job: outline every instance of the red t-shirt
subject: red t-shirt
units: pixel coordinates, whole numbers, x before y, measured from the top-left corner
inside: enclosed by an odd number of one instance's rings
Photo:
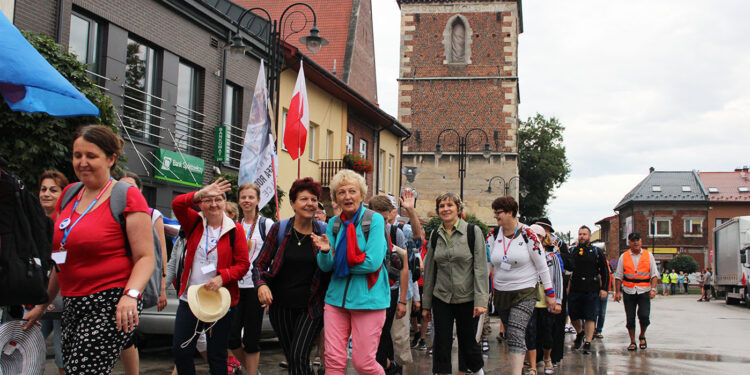
[[[57,278],[60,285],[61,295],[68,297],[87,296],[104,290],[119,287],[124,289],[130,276],[133,264],[125,249],[125,236],[120,225],[112,217],[109,204],[110,201],[108,197],[102,204],[88,212],[72,229],[65,244],[67,255],[64,264],[60,264]],[[64,230],[60,229],[60,223],[69,217],[71,221],[70,225],[77,220],[80,214],[71,212],[75,201],[75,197],[64,209],[60,210],[61,198],[57,203],[56,210],[59,214],[55,222],[52,252],[59,251]],[[127,202],[124,210],[125,214],[132,212],[150,212],[144,197],[136,187],[130,187],[127,191]],[[62,190],[64,194],[71,185]]]

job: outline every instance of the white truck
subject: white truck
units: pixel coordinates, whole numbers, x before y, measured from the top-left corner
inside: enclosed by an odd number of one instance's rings
[[[733,218],[714,229],[715,269],[715,284],[720,291],[726,292],[726,304],[733,304],[744,300],[745,306],[750,307],[750,292],[748,288],[750,281],[750,216],[742,216]]]

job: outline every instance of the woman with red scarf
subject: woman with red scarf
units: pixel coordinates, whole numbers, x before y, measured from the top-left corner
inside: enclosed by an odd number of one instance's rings
[[[390,291],[383,263],[387,248],[385,233],[385,221],[382,215],[366,209],[361,205],[367,193],[367,187],[363,177],[352,170],[343,169],[335,175],[331,183],[332,200],[342,209],[342,214],[329,220],[326,236],[311,235],[314,243],[320,250],[317,256],[318,265],[325,272],[334,271],[326,294],[324,312],[326,374],[346,374],[347,344],[350,334],[352,339],[352,360],[355,370],[360,374],[384,374],[384,370],[376,361],[376,354],[382,328],[390,302]]]

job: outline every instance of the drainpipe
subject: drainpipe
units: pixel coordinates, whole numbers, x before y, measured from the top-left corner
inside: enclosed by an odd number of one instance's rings
[[[62,44],[62,29],[63,29],[62,25],[64,20],[63,17],[63,11],[65,7],[65,0],[58,0],[57,13],[57,27],[55,40],[57,44]]]
[[[226,100],[225,95],[227,80],[226,76],[227,56],[228,52],[225,44],[222,54],[222,59],[221,78],[222,82],[220,90],[220,111],[219,126],[222,126],[225,114],[225,110]],[[227,30],[227,44],[231,39],[231,31]],[[227,160],[231,156],[231,152],[227,156]],[[218,162],[213,161],[214,164]],[[231,151],[231,146],[229,148]]]

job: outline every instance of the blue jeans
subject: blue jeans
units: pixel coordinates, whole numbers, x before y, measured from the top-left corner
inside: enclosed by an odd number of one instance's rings
[[[608,300],[608,293],[607,298],[603,299],[600,299],[600,306],[596,321],[596,326],[595,333],[600,333],[602,332],[605,320],[606,311]]]
[[[198,321],[185,301],[180,300],[176,315],[173,339],[173,355],[178,374],[183,375],[195,375],[194,356],[198,335],[194,332],[203,330],[211,325]],[[207,357],[209,364],[209,371],[211,375],[227,375],[227,352],[233,312],[231,308],[226,315],[218,321],[206,335],[207,343]],[[189,344],[184,349],[180,345],[189,340]]]
[[[53,340],[55,355],[55,363],[58,368],[63,368],[62,348],[61,341],[61,320],[57,319],[58,320],[43,319],[45,320],[40,320],[42,333],[45,340],[49,335],[49,334],[54,332]]]

